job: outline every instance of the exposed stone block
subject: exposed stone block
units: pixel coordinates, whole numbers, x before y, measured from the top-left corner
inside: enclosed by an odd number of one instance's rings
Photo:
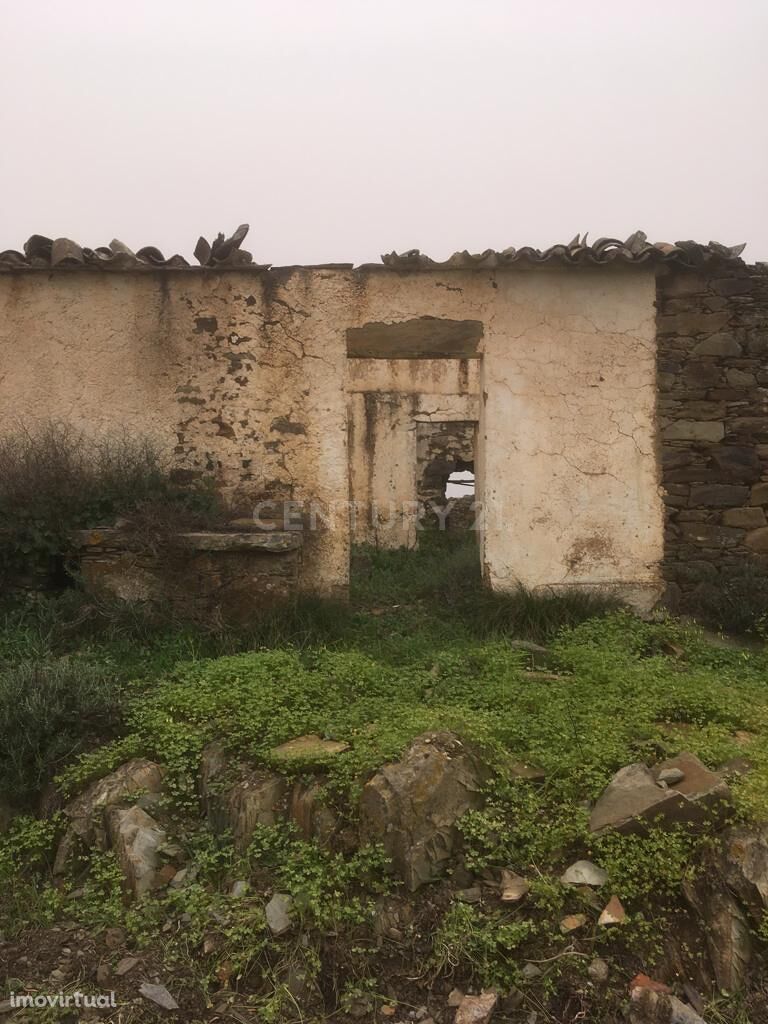
[[[703,401],[692,401],[684,400],[679,403],[679,418],[691,420],[714,420],[723,419],[726,415],[727,410],[725,402],[719,402],[707,400]]]
[[[719,508],[743,505],[749,498],[749,489],[745,486],[726,484],[707,484],[691,486],[690,500],[691,506],[701,506]]]
[[[723,525],[750,530],[754,530],[768,525],[765,514],[762,508],[758,506],[727,509],[723,514]]]
[[[751,490],[750,499],[750,505],[768,505],[768,482],[761,482],[754,485]]]
[[[762,464],[754,446],[725,445],[711,450],[712,460],[725,478],[732,482],[753,483],[760,479],[762,471]]]
[[[742,355],[742,348],[738,341],[731,335],[727,333],[717,333],[698,342],[692,350],[691,355],[696,357],[701,356],[736,357]]]
[[[768,442],[768,416],[747,416],[734,418],[730,423],[727,433],[729,437],[753,441]]]
[[[763,527],[752,531],[747,534],[745,541],[748,547],[754,551],[761,553],[768,553],[768,527]]]
[[[749,354],[761,356],[768,353],[768,330],[759,330],[749,331],[747,336],[746,347]]]
[[[735,547],[744,539],[744,530],[707,524],[693,523],[684,523],[681,527],[681,534],[685,540],[704,547],[718,548]]]
[[[705,294],[709,289],[709,281],[707,277],[691,272],[672,273],[660,282],[660,287],[666,297],[675,297]]]
[[[754,374],[738,368],[730,368],[726,370],[726,379],[729,385],[735,388],[745,388],[756,386],[756,379]]]
[[[722,312],[712,313],[701,312],[672,314],[659,316],[657,320],[659,332],[663,334],[677,334],[685,336],[692,336],[700,334],[713,334],[721,330],[728,324],[731,313],[727,310]]]
[[[681,382],[684,386],[696,388],[696,387],[709,388],[714,387],[721,383],[723,378],[723,369],[710,359],[691,359],[686,364],[681,374]]]
[[[716,279],[710,283],[714,291],[723,296],[729,296],[742,295],[753,291],[753,284],[751,278],[747,277],[734,277],[730,278]]]
[[[670,440],[676,439],[698,441],[719,442],[725,437],[725,428],[722,422],[714,421],[699,422],[692,420],[680,420],[666,427],[663,435],[665,439]]]

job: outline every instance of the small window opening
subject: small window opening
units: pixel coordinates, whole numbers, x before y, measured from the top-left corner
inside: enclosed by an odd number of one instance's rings
[[[474,472],[467,470],[452,472],[448,478],[446,485],[445,495],[446,499],[457,498],[474,497],[475,491],[475,481]]]

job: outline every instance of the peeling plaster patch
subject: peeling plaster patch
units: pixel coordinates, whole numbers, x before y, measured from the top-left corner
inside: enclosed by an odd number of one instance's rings
[[[274,418],[270,426],[270,431],[277,431],[283,433],[299,435],[299,434],[306,435],[306,429],[304,424],[291,421],[288,417],[283,416]]]
[[[210,422],[217,426],[217,435],[229,438],[230,439],[235,439],[236,435],[234,429],[220,417],[216,417]]]

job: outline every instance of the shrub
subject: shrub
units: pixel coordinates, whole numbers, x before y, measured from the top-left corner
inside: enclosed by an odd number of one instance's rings
[[[21,426],[0,440],[0,572],[69,551],[71,530],[105,524],[129,513],[155,521],[160,517],[159,509],[171,508],[176,516],[198,517],[211,511],[216,501],[211,487],[203,481],[187,487],[177,484],[159,446],[149,438],[115,434],[93,437],[64,422],[50,421],[31,428]]]
[[[693,610],[707,625],[725,632],[743,635],[755,635],[765,639],[768,634],[768,569],[753,562],[745,561],[732,569],[727,576],[724,572],[717,586],[704,586],[700,588],[693,602]]]
[[[113,733],[119,719],[119,686],[107,670],[73,658],[64,658],[45,662],[24,662],[0,668],[0,714],[4,739],[0,749],[0,793],[13,803],[29,804],[56,770],[75,755]]]

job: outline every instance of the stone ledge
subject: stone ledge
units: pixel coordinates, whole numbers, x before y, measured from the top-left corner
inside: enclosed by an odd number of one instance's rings
[[[260,550],[271,552],[296,551],[302,546],[303,536],[301,531],[274,531],[261,532],[253,531],[215,531],[181,532],[176,535],[180,545],[191,550],[204,551],[253,551]],[[139,547],[137,540],[124,530],[119,528],[101,528],[74,532],[73,539],[79,548],[91,551],[95,549],[108,550],[133,550]]]

